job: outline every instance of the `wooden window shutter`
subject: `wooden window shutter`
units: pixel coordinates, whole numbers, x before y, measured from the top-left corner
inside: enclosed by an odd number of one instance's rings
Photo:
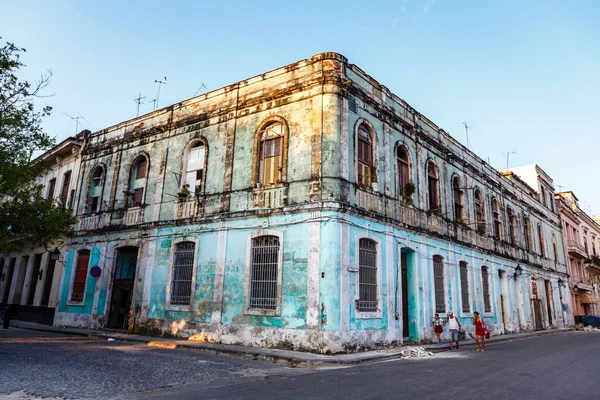
[[[142,179],[146,177],[147,171],[147,161],[144,159],[138,162],[137,166],[135,179]]]
[[[68,198],[70,182],[71,175],[71,171],[69,171],[64,174],[63,180],[63,184],[60,197],[61,203],[64,207],[65,205],[66,207]]]
[[[144,189],[142,188],[138,188],[134,190],[133,199],[133,206],[137,206],[141,205],[143,201]]]

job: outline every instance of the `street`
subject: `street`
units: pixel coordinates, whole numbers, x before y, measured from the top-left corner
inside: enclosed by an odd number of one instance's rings
[[[0,331],[0,396],[21,391],[40,397],[92,399],[133,398],[164,399],[330,399],[443,398],[466,399],[600,399],[600,332],[570,332],[490,344],[484,353],[476,353],[474,346],[463,346],[460,351],[440,353],[428,358],[407,360],[391,360],[350,367],[296,368],[238,357],[214,355],[202,351],[159,349],[141,344],[14,329]]]

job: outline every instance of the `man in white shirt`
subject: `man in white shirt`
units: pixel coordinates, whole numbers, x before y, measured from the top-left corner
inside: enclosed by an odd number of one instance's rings
[[[456,349],[459,350],[459,341],[458,337],[461,326],[460,322],[459,322],[457,317],[454,316],[452,311],[449,311],[445,320],[444,325],[448,323],[448,338],[450,346],[450,352],[453,348],[453,342],[456,341]]]

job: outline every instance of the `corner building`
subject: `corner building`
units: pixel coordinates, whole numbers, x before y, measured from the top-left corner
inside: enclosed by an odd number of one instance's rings
[[[560,234],[559,217],[549,203],[541,204],[537,190],[516,177],[508,179],[338,53],[323,53],[91,134],[83,152],[76,235],[70,239],[55,325],[106,327],[227,343],[332,352],[351,351],[410,341],[431,341],[433,314],[453,310],[467,326],[474,310],[480,311],[495,334],[563,326],[566,318],[560,311],[559,283],[567,280],[564,251]],[[534,238],[539,225],[544,238],[542,249]],[[538,280],[537,293],[532,294],[531,277]],[[550,194],[552,181],[542,180]],[[529,231],[523,230],[523,220],[529,220]],[[95,266],[96,278],[87,273]]]

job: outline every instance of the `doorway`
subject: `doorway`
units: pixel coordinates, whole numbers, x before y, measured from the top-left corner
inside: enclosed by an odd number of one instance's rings
[[[403,251],[401,253],[401,273],[402,295],[402,311],[403,333],[403,338],[410,338],[409,321],[409,315],[408,282],[408,276],[407,253]]]
[[[128,329],[135,278],[137,262],[138,247],[122,247],[117,250],[116,262],[114,269],[112,289],[109,313],[107,323],[107,328],[120,329]]]
[[[11,258],[10,261],[9,265],[5,282],[5,284],[3,296],[3,301],[1,301],[5,304],[8,304],[9,295],[12,283],[12,282],[14,271],[16,264],[16,258]]]
[[[538,296],[537,282],[533,277],[531,281],[532,291],[532,300],[533,304],[534,318],[535,330],[542,330],[544,329],[543,325],[541,307],[541,301]]]
[[[502,320],[504,331],[506,332],[508,328],[510,318],[507,315],[507,310],[511,308],[509,306],[507,303],[509,298],[508,291],[508,281],[506,275],[506,271],[500,269],[498,273],[499,274],[500,290],[501,291],[500,298],[500,303]]]
[[[551,282],[548,280],[545,281],[546,295],[546,299],[548,314],[548,319],[549,325],[553,325],[554,321],[553,314],[553,296]]]

